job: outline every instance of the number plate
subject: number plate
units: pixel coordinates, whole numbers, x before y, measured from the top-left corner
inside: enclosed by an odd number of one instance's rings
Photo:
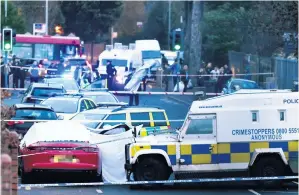
[[[64,162],[73,162],[73,160],[72,156],[60,155],[55,155],[54,157],[54,161],[55,163]]]

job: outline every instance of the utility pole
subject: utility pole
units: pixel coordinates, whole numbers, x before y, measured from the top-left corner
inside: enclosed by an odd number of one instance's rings
[[[113,37],[114,29],[112,25],[111,30],[111,44],[113,47]]]
[[[4,67],[5,75],[5,87],[8,88],[9,88],[8,83],[8,78],[9,80],[8,74],[8,70],[7,72],[8,68],[8,51],[5,51],[4,63],[5,69]],[[5,25],[7,21],[7,0],[5,0]],[[2,32],[2,40],[4,36],[4,35]],[[4,45],[2,45],[2,50],[4,47]]]
[[[46,1],[45,4],[46,2],[45,11],[45,26],[46,30],[45,28],[45,34],[48,35],[48,0],[44,0]]]
[[[168,49],[171,50],[170,36],[171,34],[171,0],[169,0],[168,3]]]

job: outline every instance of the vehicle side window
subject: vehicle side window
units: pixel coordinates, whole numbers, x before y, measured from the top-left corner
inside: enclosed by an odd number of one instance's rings
[[[112,126],[120,124],[125,124],[125,122],[119,122],[120,121],[126,121],[126,114],[124,113],[120,114],[112,114],[108,116],[105,120],[114,121],[114,120],[118,122],[106,122],[104,122],[101,126],[102,129],[105,125],[110,125]]]
[[[167,126],[167,122],[165,117],[164,112],[152,112],[154,122],[154,126]],[[159,122],[156,122],[157,121]]]
[[[90,109],[95,109],[96,107],[95,103],[93,101],[87,100],[90,106]]]
[[[80,102],[80,112],[81,112],[88,109],[86,105],[85,100],[84,100]]]
[[[132,121],[136,120],[135,121],[139,120],[137,121],[139,122],[132,122],[133,127],[134,126],[144,125],[142,126],[144,127],[150,127],[150,123],[149,121],[150,119],[149,112],[141,112],[139,113],[130,113],[131,119]],[[142,122],[143,121],[145,122]]]
[[[186,134],[192,135],[193,134],[213,134],[213,119],[191,119],[191,120],[189,124],[188,128],[186,132]]]

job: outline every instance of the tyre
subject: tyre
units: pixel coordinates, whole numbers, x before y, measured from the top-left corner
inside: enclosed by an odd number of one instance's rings
[[[24,166],[22,158],[20,158],[19,163],[19,167],[18,171],[21,178],[21,183],[24,184],[30,184],[34,181],[33,178],[34,178],[32,173],[30,172],[28,173],[24,172]]]
[[[137,163],[134,172],[134,180],[137,181],[151,181],[168,180],[170,173],[169,168],[166,163],[159,159],[151,157],[147,158],[143,158],[141,162]]]
[[[282,176],[285,174],[285,170],[286,166],[285,165],[282,161],[281,159],[274,157],[264,157],[260,159],[253,165],[252,174],[253,177],[269,177]],[[269,187],[281,187],[282,183],[282,181],[280,180],[264,180],[262,181],[258,181],[258,185],[268,188]]]

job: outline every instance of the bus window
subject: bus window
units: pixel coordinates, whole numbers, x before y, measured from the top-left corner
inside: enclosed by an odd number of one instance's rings
[[[34,58],[39,58],[43,59],[45,58],[49,60],[53,60],[53,52],[54,48],[53,44],[35,44],[35,54]]]

